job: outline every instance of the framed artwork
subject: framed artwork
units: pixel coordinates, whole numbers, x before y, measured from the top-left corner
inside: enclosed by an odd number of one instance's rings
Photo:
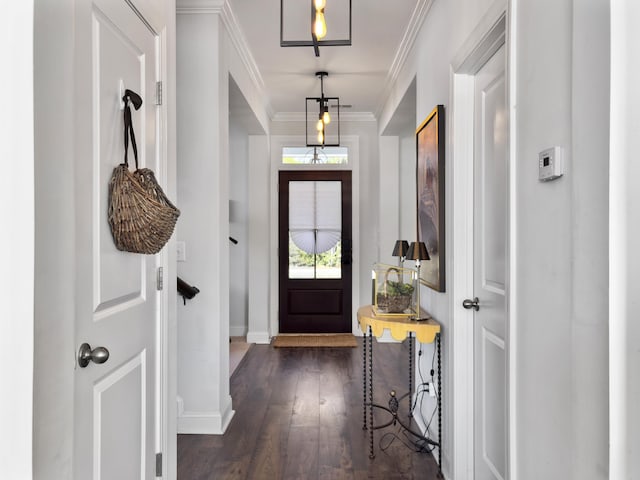
[[[422,283],[439,292],[445,292],[445,234],[444,218],[445,198],[444,194],[445,156],[444,105],[438,105],[433,110],[416,130],[417,178],[417,229],[418,241],[423,241],[426,245],[430,258],[421,264],[420,279]]]

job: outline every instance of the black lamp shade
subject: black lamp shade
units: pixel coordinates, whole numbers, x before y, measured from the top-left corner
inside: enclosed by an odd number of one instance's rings
[[[404,257],[406,256],[409,249],[409,245],[407,241],[405,240],[397,240],[394,247],[393,251],[392,256],[397,257]]]
[[[430,257],[427,251],[426,246],[424,242],[412,242],[409,248],[407,253],[406,258],[410,260],[430,260]]]

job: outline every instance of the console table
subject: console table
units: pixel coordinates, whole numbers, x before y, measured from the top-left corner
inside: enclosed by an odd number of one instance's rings
[[[398,423],[405,430],[418,439],[438,447],[439,473],[442,477],[442,452],[440,447],[442,440],[441,358],[440,325],[432,319],[417,321],[407,317],[400,317],[375,315],[372,305],[359,307],[357,315],[360,328],[364,334],[363,339],[363,430],[370,430],[370,459],[375,458],[374,447],[373,430],[384,428],[390,425]],[[422,343],[431,343],[435,341],[437,360],[437,381],[438,443],[415,431],[411,427],[411,420],[413,412],[412,397],[414,372],[413,357],[413,337]],[[392,390],[388,406],[373,404],[373,336],[380,337],[385,330],[389,330],[395,340],[402,341],[409,335],[409,388],[408,393],[399,398]],[[373,411],[374,407],[390,413],[391,417],[387,423],[373,426]],[[409,421],[406,422],[398,416],[399,402],[408,396],[409,410]],[[428,317],[425,311],[421,317]],[[367,393],[369,398],[367,403]]]

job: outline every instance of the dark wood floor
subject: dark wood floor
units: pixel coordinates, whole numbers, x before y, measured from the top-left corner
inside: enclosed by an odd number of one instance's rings
[[[362,393],[362,345],[357,348],[300,348],[278,349],[264,345],[253,345],[230,380],[235,415],[226,433],[222,436],[178,435],[178,480],[293,479],[297,480],[390,479],[436,479],[437,466],[430,453],[413,451],[402,444],[406,439],[395,426],[375,431],[375,459],[369,460],[368,432],[363,430]],[[374,383],[374,402],[386,404],[390,388],[404,393],[407,389],[407,344],[375,344]],[[386,420],[381,411],[377,424]]]

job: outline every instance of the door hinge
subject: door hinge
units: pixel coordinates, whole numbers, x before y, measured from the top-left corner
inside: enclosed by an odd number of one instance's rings
[[[158,81],[157,83],[156,81],[156,105],[162,105],[163,103],[163,90],[162,81]]]
[[[157,290],[163,290],[163,267],[159,267],[157,270]]]
[[[156,474],[155,472],[156,477],[162,477],[163,473],[162,472],[163,454],[161,453],[157,453],[156,456]]]

